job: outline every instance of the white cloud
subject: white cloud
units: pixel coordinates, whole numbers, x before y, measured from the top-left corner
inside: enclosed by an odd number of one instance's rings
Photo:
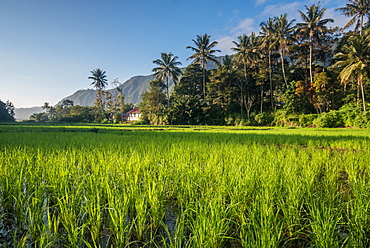
[[[262,5],[268,0],[256,0],[256,4],[254,5],[258,6]]]
[[[238,25],[232,29],[231,28],[231,33],[234,35],[238,36],[246,33],[248,34],[254,31],[256,31],[256,27],[254,25],[254,19],[248,18],[241,21],[240,21]]]
[[[289,19],[297,19],[298,16],[299,18],[299,14],[297,10],[301,7],[301,3],[296,1],[288,4],[280,4],[270,5],[266,6],[262,13],[261,12],[261,16],[265,16],[270,17],[279,16],[282,14],[286,13]]]
[[[248,19],[241,20],[238,24],[238,25],[232,28],[228,28],[227,31],[227,35],[217,39],[218,42],[217,49],[221,50],[222,54],[229,54],[231,50],[229,49],[233,47],[234,47],[233,41],[237,41],[237,37],[238,37],[244,34],[250,35],[253,32],[259,33],[259,26],[255,24],[255,20],[251,18],[246,18]]]
[[[219,37],[221,38],[217,38],[218,43],[217,48],[217,49],[221,50],[221,55],[230,54],[231,50],[231,48],[235,46],[232,41],[236,41],[238,36],[242,36],[240,35],[245,34],[249,35],[252,32],[258,32],[259,28],[259,27],[254,26],[255,22],[252,18],[246,18],[248,19],[241,20],[238,24],[238,25],[232,28],[227,28],[225,31],[228,33],[224,36]]]
[[[230,52],[231,47],[234,47],[233,41],[236,39],[231,36],[226,36],[217,40],[218,42],[217,49],[221,50],[221,54],[229,54]]]

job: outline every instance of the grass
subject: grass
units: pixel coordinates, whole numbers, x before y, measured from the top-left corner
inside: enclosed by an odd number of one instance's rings
[[[363,129],[319,129],[195,126],[68,125],[39,125],[23,124],[0,125],[0,217],[0,232],[5,238],[0,242],[0,246],[9,247],[368,247],[370,238],[369,197],[370,131]]]

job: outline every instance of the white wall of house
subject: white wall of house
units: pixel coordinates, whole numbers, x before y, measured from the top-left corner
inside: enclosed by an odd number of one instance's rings
[[[141,118],[141,113],[129,113],[129,116],[127,118],[128,121],[139,121],[140,116]]]

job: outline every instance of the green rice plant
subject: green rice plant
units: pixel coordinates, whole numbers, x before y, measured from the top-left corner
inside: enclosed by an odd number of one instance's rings
[[[144,242],[144,240],[145,242],[147,237],[145,236],[148,229],[148,213],[147,202],[144,196],[139,194],[140,193],[137,192],[133,193],[134,197],[133,201],[135,214],[132,218],[132,220],[134,224],[134,233],[136,240]]]
[[[124,247],[129,244],[130,239],[129,232],[130,234],[129,215],[129,209],[130,197],[127,193],[116,188],[111,188],[107,184],[106,191],[108,198],[108,202],[107,209],[109,216],[109,228],[112,234],[110,238],[112,242],[115,247]]]
[[[321,247],[341,247],[338,232],[338,227],[341,221],[341,217],[337,209],[328,202],[324,201],[316,201],[309,205],[310,219],[310,226],[312,230],[311,237],[314,246]]]
[[[278,247],[282,233],[282,222],[279,217],[279,211],[276,210],[275,199],[277,193],[274,188],[275,184],[264,184],[268,181],[263,180],[270,180],[277,175],[270,174],[265,178],[261,178],[261,188],[255,194],[251,204],[241,219],[242,221],[240,227],[240,240],[244,248],[245,247]]]
[[[78,196],[74,194],[70,194],[69,192],[65,192],[64,197],[58,198],[58,209],[60,212],[58,213],[60,225],[62,225],[65,232],[65,239],[62,235],[63,244],[64,243],[70,244],[72,246],[81,247],[84,243],[84,235],[87,228],[88,223],[84,222],[85,218],[85,214],[81,208],[81,201],[77,200]]]
[[[225,244],[225,239],[229,238],[227,235],[229,227],[228,211],[227,207],[223,205],[223,199],[219,197],[208,196],[207,199],[200,201],[195,204],[194,209],[189,208],[188,214],[190,230],[190,236],[189,245],[192,247],[198,246],[203,247],[220,247],[224,242]]]
[[[368,247],[370,244],[370,201],[369,170],[368,165],[370,161],[367,153],[362,153],[360,154],[352,154],[346,157],[346,169],[348,176],[348,182],[350,189],[350,198],[346,205],[346,219],[348,219],[348,233],[344,234],[348,236],[348,247]]]

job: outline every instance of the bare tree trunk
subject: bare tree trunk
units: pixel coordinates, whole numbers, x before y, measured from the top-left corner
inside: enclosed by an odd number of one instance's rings
[[[312,56],[313,44],[312,38],[310,35],[310,47],[309,45],[310,51],[309,65],[310,73],[310,81],[311,85],[313,85],[313,81],[312,66],[312,58],[313,54]]]
[[[205,78],[205,64],[204,59],[203,57],[202,64],[203,80],[203,93],[204,101],[206,101],[206,87],[205,83],[206,85]]]
[[[268,54],[269,71],[269,75],[270,87],[270,91],[271,105],[272,110],[274,107],[273,96],[273,92],[272,77],[272,73],[271,58],[271,51],[269,51]]]
[[[169,79],[167,76],[166,81],[167,90],[168,104],[168,109],[170,106],[170,102],[169,87],[169,81],[168,83]]]
[[[261,96],[260,107],[260,113],[264,112],[263,111],[263,84],[261,84],[261,94],[260,98]]]
[[[282,70],[284,81],[286,88],[288,88],[288,86],[285,73],[284,59],[284,55],[283,50],[284,49],[280,48],[280,52],[281,60]]]
[[[358,78],[359,84],[361,88],[362,97],[363,107],[363,111],[366,111],[366,105],[365,96],[363,82],[363,76],[361,73]]]
[[[243,107],[244,101],[243,88],[243,84],[244,82],[241,82],[241,118],[243,118]],[[245,83],[247,82],[247,70],[246,63],[244,60],[244,75]],[[248,114],[248,118],[249,120],[249,116]]]

